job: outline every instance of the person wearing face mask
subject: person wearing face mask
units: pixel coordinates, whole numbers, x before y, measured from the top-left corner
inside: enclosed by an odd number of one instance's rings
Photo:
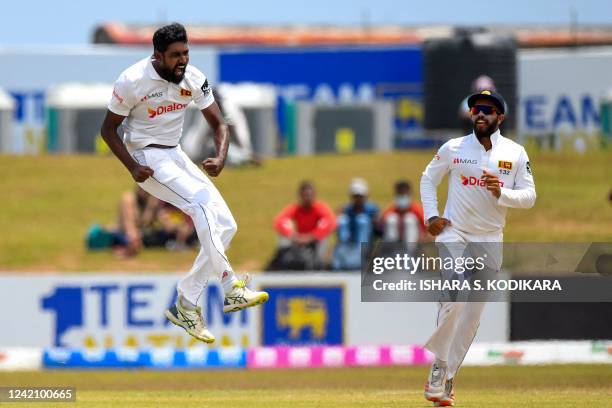
[[[423,210],[420,204],[411,197],[411,184],[406,180],[399,180],[394,187],[394,201],[383,213],[381,218],[383,241],[391,243],[402,243],[409,251],[414,249],[416,245],[421,239],[426,230],[424,222]]]
[[[359,178],[355,178],[351,182],[349,189],[350,198],[350,202],[344,206],[337,218],[337,240],[332,259],[332,269],[337,270],[358,270],[361,266],[361,243],[366,243],[371,241],[375,233],[379,215],[379,209],[376,204],[368,200],[368,195],[369,191],[367,182],[363,179]]]

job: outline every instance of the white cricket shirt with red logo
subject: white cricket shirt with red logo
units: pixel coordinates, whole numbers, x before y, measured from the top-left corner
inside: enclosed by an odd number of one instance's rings
[[[437,187],[445,175],[449,175],[448,197],[443,216],[451,221],[454,228],[467,233],[476,234],[501,233],[504,226],[507,208],[530,208],[534,205],[536,198],[535,186],[527,154],[522,146],[503,136],[498,131],[491,135],[492,148],[487,152],[473,133],[466,136],[449,140],[439,150],[422,174],[420,190],[426,220],[434,216],[439,216],[437,196]],[[488,190],[481,179],[484,170],[498,176],[502,184],[501,195],[498,199]]]
[[[127,117],[123,124],[124,130],[124,142],[129,150],[139,149],[151,144],[158,144],[172,146],[177,145],[182,134],[183,123],[186,110],[192,100],[200,111],[215,102],[207,80],[203,73],[191,65],[187,65],[183,80],[178,84],[162,79],[152,65],[152,59],[148,57],[136,63],[121,73],[114,86],[113,94],[108,106],[109,110],[119,115]]]

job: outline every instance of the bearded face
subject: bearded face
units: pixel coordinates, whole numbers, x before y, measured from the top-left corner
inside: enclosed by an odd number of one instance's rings
[[[179,42],[174,42],[168,46],[167,50],[163,52],[155,52],[156,67],[155,67],[160,76],[166,80],[177,84],[181,82],[184,77],[189,60],[189,49],[187,43]]]
[[[497,131],[504,118],[504,115],[499,113],[494,103],[487,99],[478,99],[471,109],[471,117],[473,124],[474,133],[479,139],[483,137],[488,137],[496,131]]]

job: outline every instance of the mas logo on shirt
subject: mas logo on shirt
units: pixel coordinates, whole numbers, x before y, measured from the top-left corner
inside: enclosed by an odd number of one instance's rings
[[[530,166],[530,162],[528,162],[530,161],[526,162],[526,170],[528,173],[528,174],[532,175],[532,171]]]
[[[163,97],[163,92],[162,90],[158,90],[147,95],[142,98],[141,98],[140,102],[143,102],[147,100],[155,98],[159,98]]]
[[[192,92],[189,90],[182,88],[180,88],[180,96],[185,96],[190,97],[192,96]]]
[[[149,114],[149,119],[152,119],[163,114],[171,112],[178,110],[185,109],[188,105],[189,104],[173,103],[165,106],[160,106],[154,109],[150,108],[147,108],[148,116]]]
[[[454,158],[453,160],[453,164],[478,164],[478,160],[474,159],[468,159],[458,158]]]
[[[439,155],[440,154],[435,154],[434,159],[436,160],[440,160],[441,159]]]
[[[498,167],[502,169],[512,170],[512,162],[506,161],[500,161],[502,160],[498,161]]]

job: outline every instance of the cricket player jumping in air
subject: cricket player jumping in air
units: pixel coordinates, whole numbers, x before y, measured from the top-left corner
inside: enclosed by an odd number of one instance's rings
[[[421,197],[429,232],[436,237],[437,246],[466,245],[470,243],[492,243],[497,249],[489,252],[489,257],[495,270],[501,269],[501,246],[507,208],[532,208],[536,199],[535,187],[527,154],[522,146],[502,136],[498,128],[504,120],[506,112],[506,104],[502,96],[494,91],[484,90],[467,98],[474,130],[472,134],[450,140],[443,145],[424,171],[421,180]],[[437,328],[424,346],[436,356],[425,389],[425,398],[438,406],[454,406],[454,379],[476,334],[485,302],[440,302],[437,320]],[[447,173],[449,177],[448,197],[443,217],[438,214],[437,187]]]
[[[210,276],[220,277],[225,293],[224,312],[233,312],[268,301],[268,293],[252,291],[246,285],[248,280],[237,280],[225,254],[238,227],[227,205],[216,187],[187,156],[179,145],[185,113],[188,105],[192,100],[215,132],[216,157],[206,159],[202,164],[204,170],[211,177],[219,176],[224,166],[228,148],[228,131],[207,79],[199,70],[189,65],[189,51],[186,29],[177,23],[159,28],[153,35],[154,54],[136,63],[123,72],[115,83],[113,92],[101,130],[102,137],[116,156],[130,172],[134,180],[150,194],[179,208],[192,218],[200,242],[201,248],[189,273],[179,281],[177,302],[164,313],[172,323],[183,328],[192,336],[206,343],[213,343],[216,339],[206,326],[198,301]],[[123,123],[124,141],[118,136],[117,129]]]

